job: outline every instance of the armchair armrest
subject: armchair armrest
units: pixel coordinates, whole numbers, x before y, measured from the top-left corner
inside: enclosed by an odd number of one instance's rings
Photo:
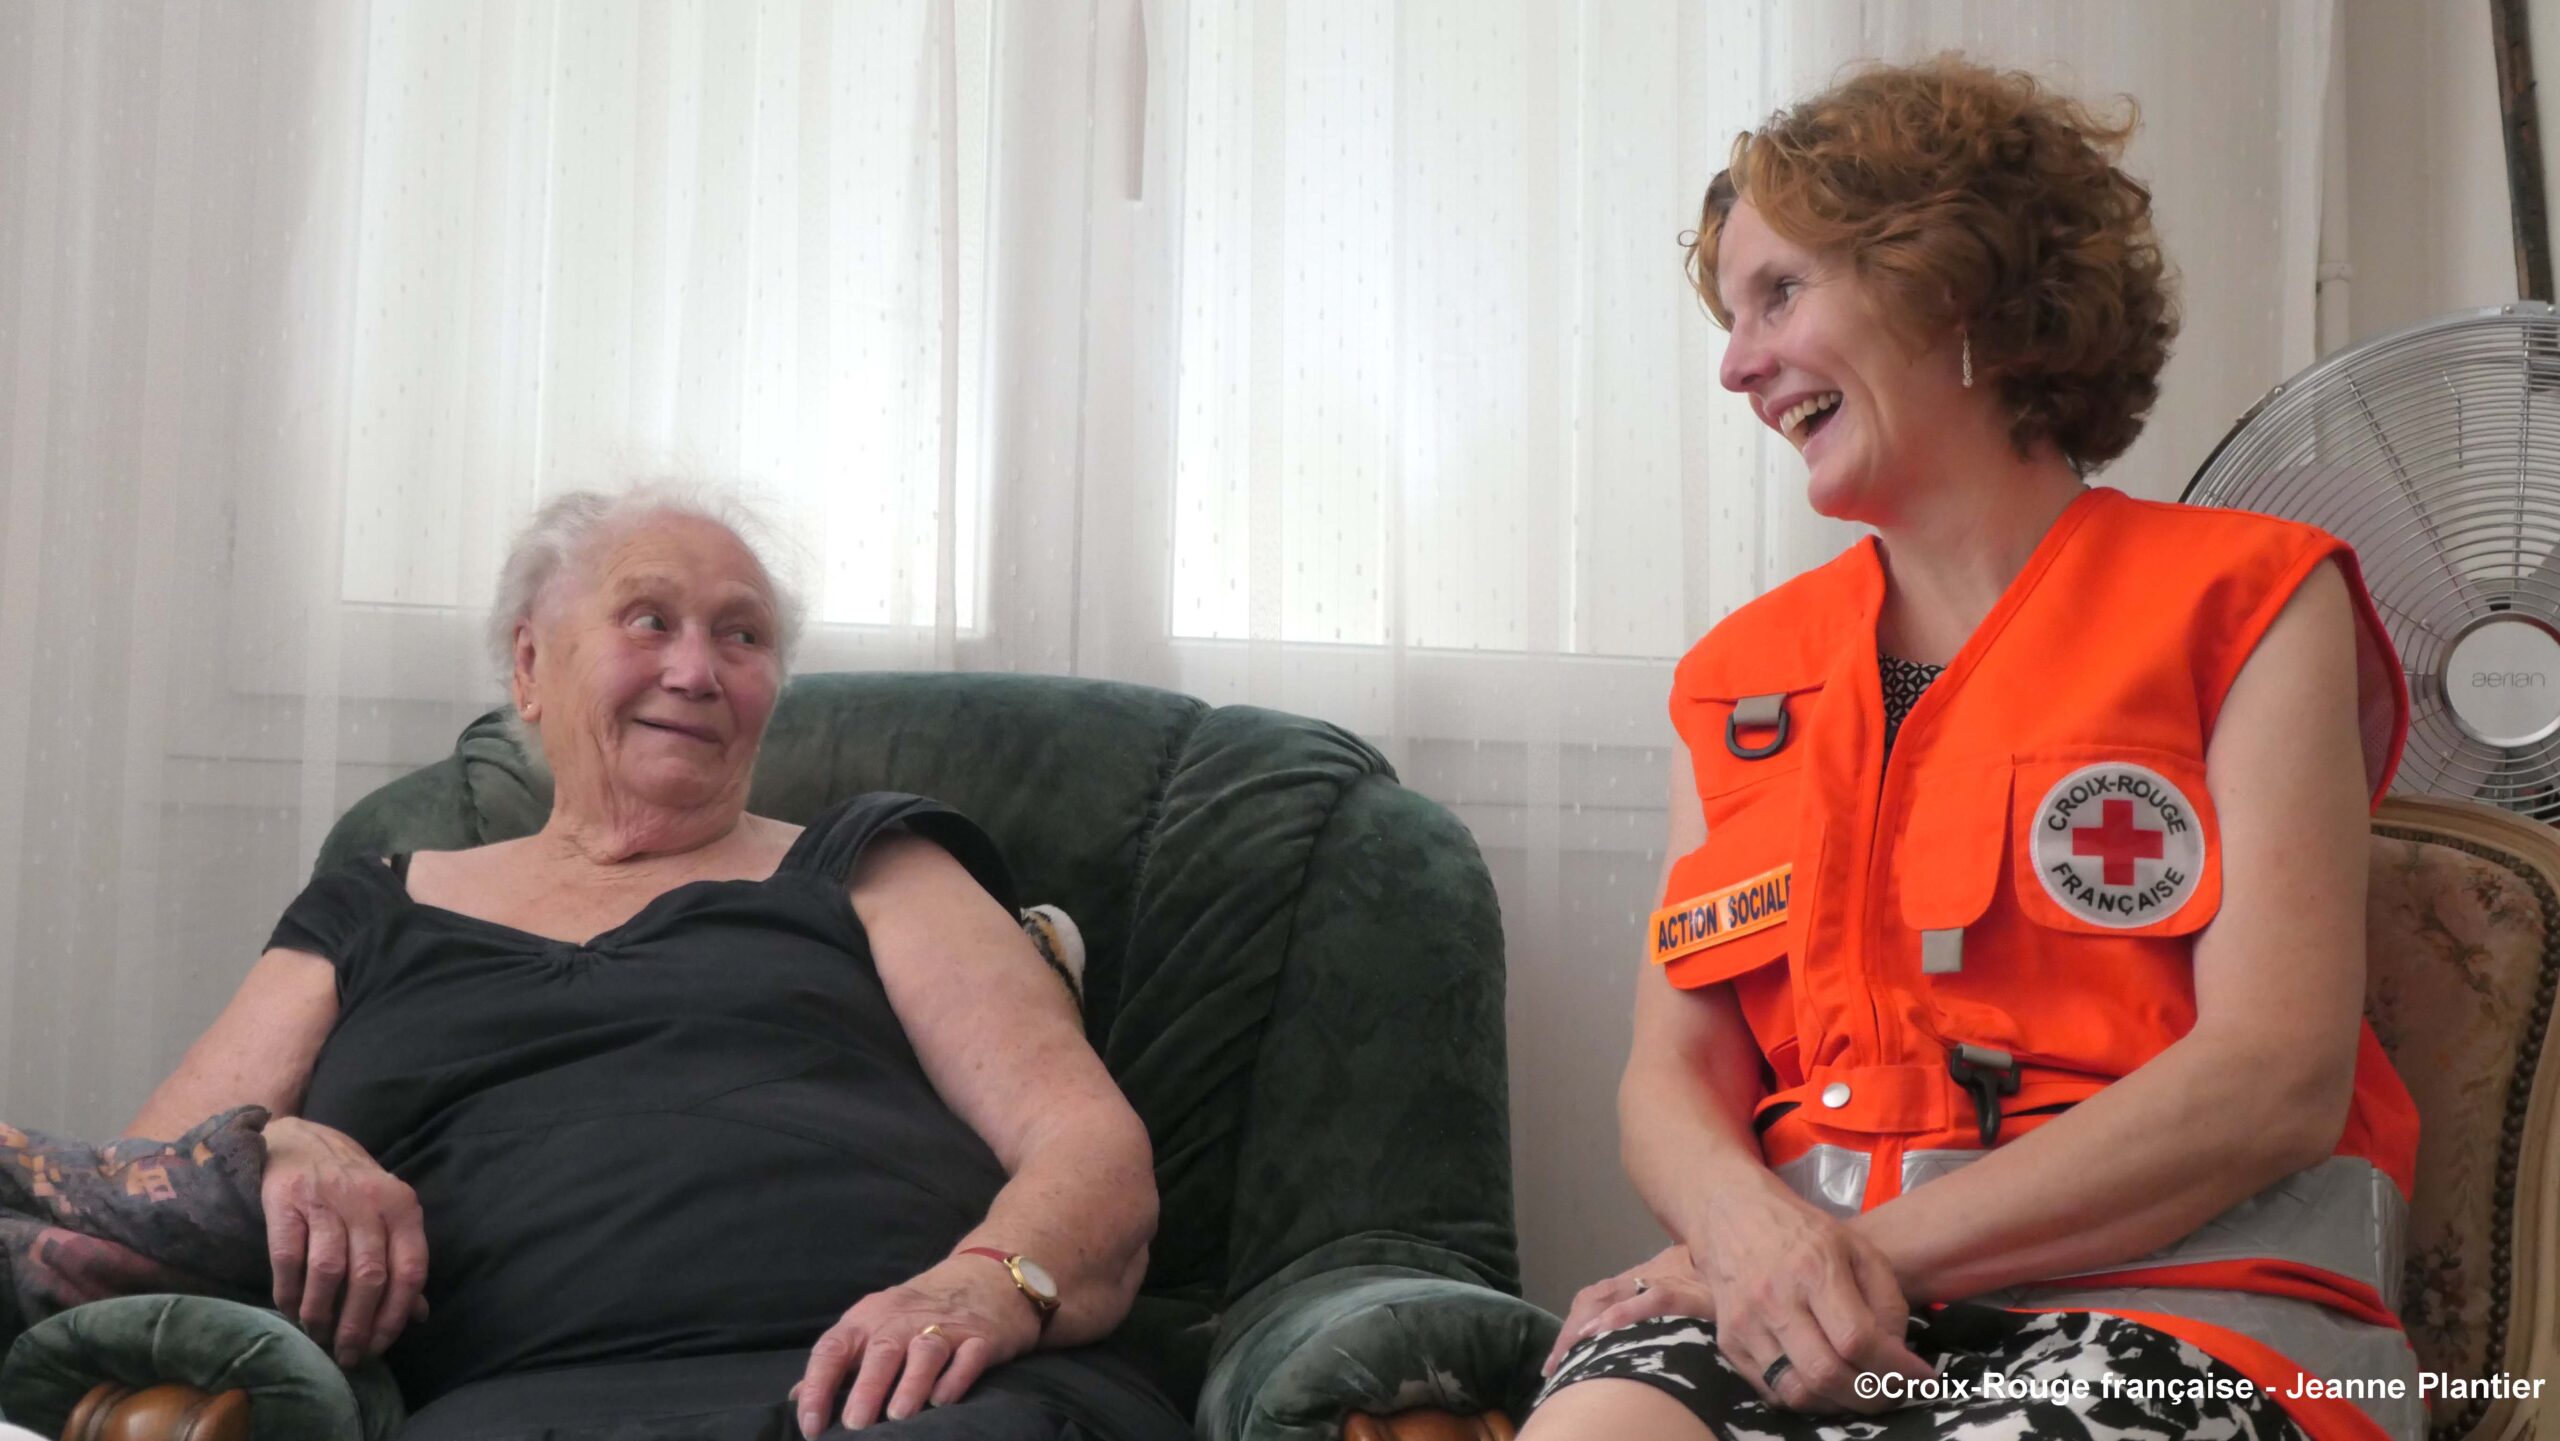
[[[1539,1366],[1560,1322],[1538,1307],[1480,1283],[1399,1265],[1357,1265],[1306,1272],[1293,1268],[1246,1296],[1226,1318],[1195,1419],[1202,1441],[1324,1441],[1338,1434],[1388,1441],[1507,1441],[1511,1425],[1501,1413],[1518,1414],[1535,1392]]]
[[[93,1302],[56,1315],[21,1335],[0,1364],[0,1413],[45,1435],[60,1435],[78,1412],[98,1437],[146,1441],[221,1434],[200,1429],[241,1407],[223,1393],[242,1393],[259,1437],[300,1441],[383,1441],[407,1418],[395,1384],[379,1362],[342,1372],[319,1346],[274,1312],[219,1298],[150,1294]],[[203,1406],[169,1387],[192,1388],[213,1398]]]

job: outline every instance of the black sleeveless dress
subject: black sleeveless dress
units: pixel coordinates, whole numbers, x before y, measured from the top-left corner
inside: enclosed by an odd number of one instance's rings
[[[796,1438],[784,1396],[814,1340],[857,1300],[936,1265],[982,1217],[1007,1176],[987,1145],[936,1094],[891,1008],[846,891],[854,862],[873,838],[903,829],[940,843],[1009,911],[1017,899],[994,843],[956,812],[912,796],[878,793],[846,800],[810,825],[769,880],[686,883],[584,944],[557,941],[409,899],[405,857],[361,859],[316,877],[280,922],[271,943],[325,956],[336,966],[341,1016],[318,1056],[303,1113],[349,1134],[418,1193],[428,1242],[430,1318],[407,1329],[387,1358],[418,1417],[403,1436],[419,1438]],[[1092,1349],[1034,1354],[989,1375],[966,1403],[879,1432],[1035,1438],[1188,1436],[1187,1427],[1131,1367]],[[944,1432],[973,1408],[988,1424]]]

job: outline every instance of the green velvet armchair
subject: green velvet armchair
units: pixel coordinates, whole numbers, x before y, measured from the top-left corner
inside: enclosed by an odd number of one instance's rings
[[[1123,684],[1016,675],[872,674],[803,676],[786,690],[759,759],[752,809],[796,823],[848,793],[884,788],[937,796],[981,822],[1004,846],[1027,900],[1063,907],[1083,933],[1088,1034],[1152,1134],[1163,1209],[1148,1281],[1117,1343],[1193,1411],[1206,1441],[1507,1436],[1558,1323],[1519,1298],[1507,1127],[1502,941],[1493,889],[1472,837],[1442,808],[1401,786],[1377,751],[1329,724]],[[82,1307],[28,1333],[0,1373],[0,1409],[52,1435],[215,1438],[242,1419],[261,1441],[388,1436],[402,1416],[379,1366],[347,1375],[272,1313],[205,1298],[143,1297]],[[452,755],[366,796],[331,832],[320,865],[360,853],[467,847],[531,832],[548,812],[549,790],[491,714],[465,729]],[[247,1395],[246,1407],[169,1392],[124,1406],[169,1420],[113,1417],[120,1396],[164,1381]]]

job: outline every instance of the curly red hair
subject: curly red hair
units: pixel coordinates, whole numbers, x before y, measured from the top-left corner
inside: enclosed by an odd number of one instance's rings
[[[1727,169],[1710,184],[1687,263],[1692,283],[1720,327],[1732,324],[1715,288],[1719,231],[1737,200],[1748,200],[1774,232],[1821,255],[1846,258],[1878,294],[1895,328],[1914,343],[1960,326],[1969,336],[1975,369],[1992,380],[2014,418],[2010,437],[2021,453],[2047,438],[2084,474],[2118,458],[2137,436],[2158,394],[2158,377],[2178,325],[2172,285],[2152,223],[2150,192],[2115,164],[2137,120],[2129,97],[2124,120],[2112,124],[2024,72],[1994,70],[1949,54],[1916,64],[1869,68],[1736,137]]]

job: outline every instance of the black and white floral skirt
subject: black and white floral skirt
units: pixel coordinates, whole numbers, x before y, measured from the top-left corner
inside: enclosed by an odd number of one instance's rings
[[[1913,1318],[1908,1345],[1940,1373],[1928,1396],[1877,1416],[1815,1415],[1768,1406],[1716,1348],[1712,1323],[1685,1317],[1655,1318],[1590,1338],[1570,1351],[1537,1401],[1581,1381],[1614,1377],[1646,1383],[1682,1401],[1720,1441],[1900,1441],[1932,1438],[1989,1441],[2031,1437],[2056,1441],[2149,1441],[2169,1437],[2219,1438],[2223,1441],[2303,1441],[2303,1434],[2273,1398],[2246,1385],[2240,1374],[2187,1342],[2115,1316],[2083,1311],[2020,1313],[1974,1305],[1950,1305]]]

